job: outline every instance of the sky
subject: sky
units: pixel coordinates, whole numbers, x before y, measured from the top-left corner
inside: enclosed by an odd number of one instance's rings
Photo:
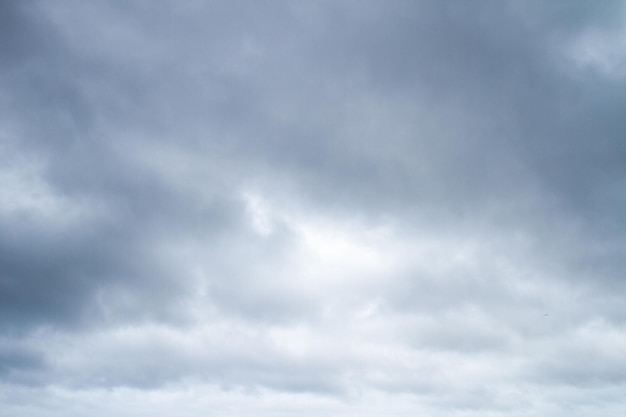
[[[297,416],[551,417],[622,416],[626,413],[626,122],[626,12],[624,1],[456,0],[181,0],[3,0],[0,4],[0,410],[3,417],[162,416],[278,417]]]

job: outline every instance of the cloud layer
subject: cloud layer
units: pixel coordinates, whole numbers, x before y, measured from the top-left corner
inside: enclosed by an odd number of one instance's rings
[[[143,415],[256,415],[603,416],[623,415],[626,405],[620,395],[626,385],[624,288],[626,125],[624,2],[559,1],[333,1],[293,2],[39,1],[3,1],[0,8],[0,404],[7,416]]]

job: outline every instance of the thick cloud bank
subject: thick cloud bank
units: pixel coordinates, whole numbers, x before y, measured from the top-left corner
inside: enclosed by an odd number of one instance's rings
[[[7,0],[0,3],[0,412],[5,417],[142,416],[472,416],[622,416],[626,411],[626,280],[626,9],[623,2],[480,0],[151,1]]]

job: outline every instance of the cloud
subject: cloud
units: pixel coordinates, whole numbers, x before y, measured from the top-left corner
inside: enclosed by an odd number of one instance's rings
[[[221,415],[296,413],[340,415],[613,415],[623,408],[624,362],[618,354],[623,341],[623,173],[623,47],[617,40],[624,29],[624,3],[484,1],[477,3],[422,1],[373,2],[191,2],[4,2],[0,7],[0,379],[0,403],[9,416],[72,416],[96,409],[108,414],[199,415],[209,407]]]

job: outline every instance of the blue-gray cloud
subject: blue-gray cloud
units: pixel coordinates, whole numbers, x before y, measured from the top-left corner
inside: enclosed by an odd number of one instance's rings
[[[376,404],[394,404],[389,412],[474,415],[572,415],[568,400],[581,405],[580,415],[604,413],[596,398],[607,398],[612,411],[624,408],[614,393],[624,385],[624,363],[614,346],[623,347],[624,197],[624,50],[616,39],[624,33],[624,2],[424,1],[202,2],[83,2],[5,1],[0,6],[0,354],[0,381],[7,395],[0,398],[12,417],[28,412],[72,416],[77,410],[50,405],[68,396],[86,405],[105,400],[117,412],[139,398],[157,394],[170,408],[193,386],[216,394],[218,411],[232,415],[232,397],[256,398],[248,411],[261,415],[307,407],[335,416],[378,409]],[[187,405],[196,412],[203,400],[194,396]],[[129,391],[117,397],[102,392],[114,388]]]

